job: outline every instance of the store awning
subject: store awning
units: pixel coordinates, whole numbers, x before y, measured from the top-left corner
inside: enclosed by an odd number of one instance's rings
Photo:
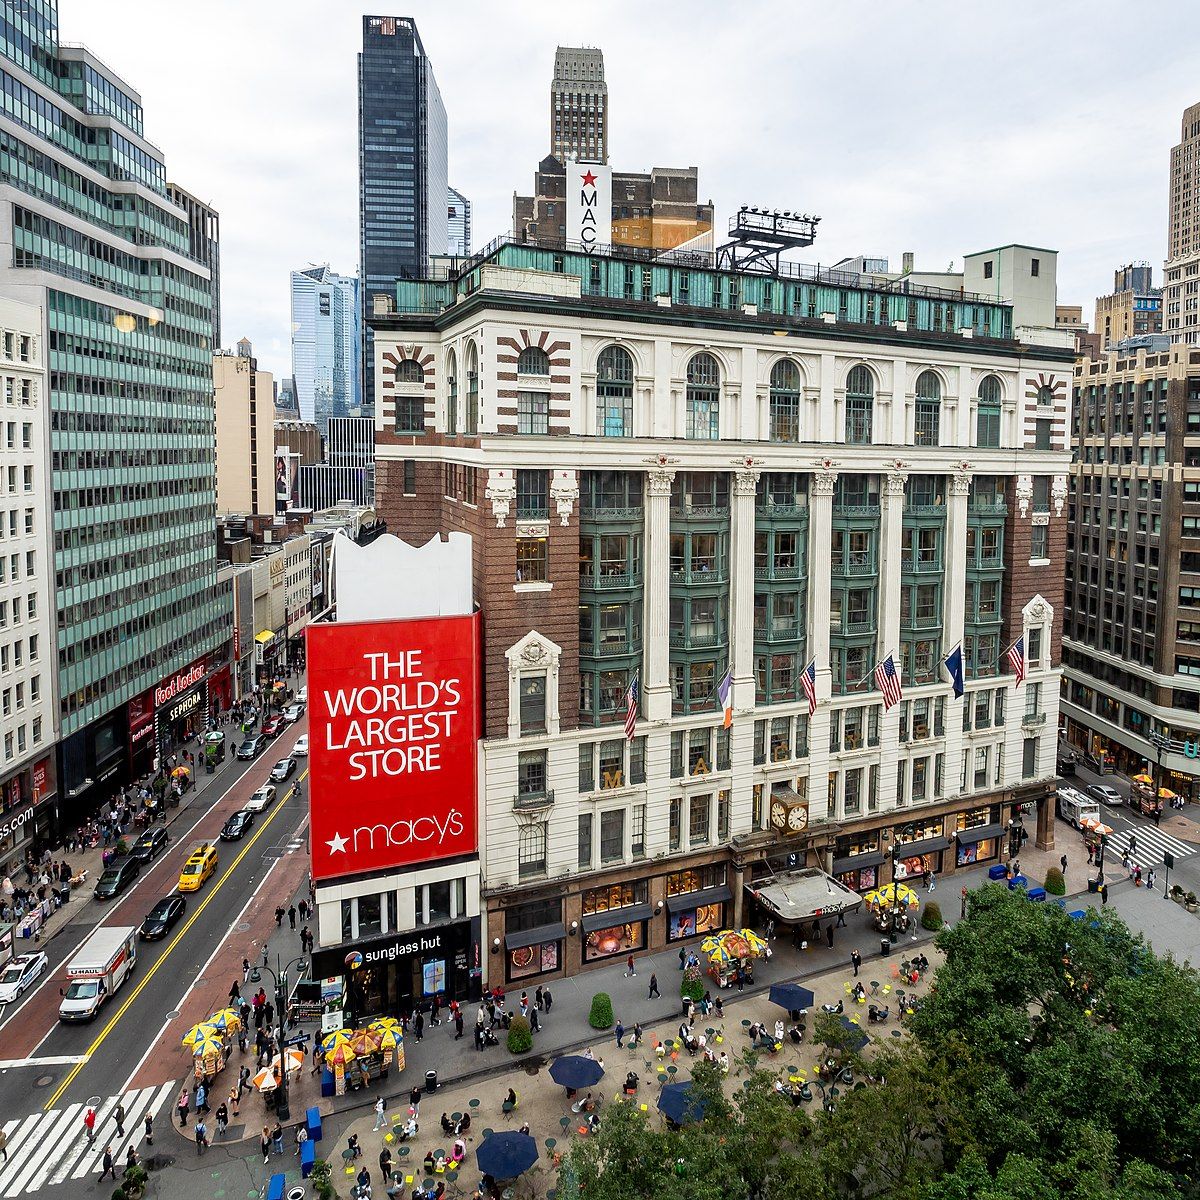
[[[667,897],[666,902],[667,910],[671,913],[676,913],[695,910],[702,907],[717,903],[732,900],[732,893],[727,885],[714,887]]]
[[[972,844],[1000,836],[1004,831],[1004,826],[1000,824],[990,824],[984,826],[958,831],[957,840],[959,844]]]
[[[517,949],[539,944],[557,941],[565,939],[566,933],[564,925],[560,922],[506,934],[505,939],[505,945],[508,950]]]
[[[866,854],[848,857],[834,860],[832,864],[832,873],[837,876],[854,870],[879,866],[884,862],[885,856],[882,852],[872,852]]]
[[[257,643],[264,644],[274,639],[275,635],[273,631],[265,630],[260,632],[256,635],[255,640]]]
[[[928,839],[904,844],[897,844],[894,849],[894,856],[898,859],[902,859],[920,856],[929,853],[947,849],[950,845],[950,841],[945,837],[936,837]]]
[[[654,914],[650,904],[639,904],[583,916],[581,923],[585,933],[615,927],[629,923],[634,923],[649,919]]]

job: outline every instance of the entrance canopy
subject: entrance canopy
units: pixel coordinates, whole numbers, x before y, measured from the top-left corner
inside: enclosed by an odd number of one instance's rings
[[[775,875],[748,883],[745,888],[775,920],[785,923],[808,922],[834,916],[840,911],[849,912],[856,910],[862,905],[862,897],[819,869],[807,868]]]

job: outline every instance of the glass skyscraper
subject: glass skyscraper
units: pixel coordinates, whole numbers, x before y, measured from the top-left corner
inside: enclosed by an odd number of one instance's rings
[[[52,516],[56,581],[58,693],[62,735],[57,762],[64,823],[108,798],[120,782],[150,766],[155,754],[185,735],[211,704],[229,701],[229,675],[223,653],[230,625],[228,603],[216,586],[212,280],[189,238],[188,214],[168,196],[163,155],[143,137],[141,102],[135,92],[82,46],[59,46],[55,0],[0,0],[0,103],[9,122],[0,131],[0,239],[13,247],[0,266],[0,293],[42,306],[49,375],[49,456],[52,496],[43,499]]]
[[[467,257],[470,253],[471,229],[471,202],[463,194],[453,187],[449,187],[447,199],[448,231],[447,254],[458,257]]]
[[[369,312],[376,294],[394,298],[396,278],[423,278],[429,256],[445,254],[448,237],[447,222],[448,158],[446,113],[434,75],[413,20],[399,17],[363,16],[363,48],[358,60],[360,197],[360,277],[364,312]],[[370,328],[363,320],[364,405],[373,413],[374,389]]]
[[[361,407],[360,340],[361,322],[358,279],[337,274],[326,265],[291,272],[292,371],[301,420],[316,423],[323,436],[327,435],[330,417],[357,416]]]

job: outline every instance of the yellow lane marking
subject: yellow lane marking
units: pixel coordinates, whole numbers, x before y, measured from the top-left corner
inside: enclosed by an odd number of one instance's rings
[[[43,1111],[48,1111],[55,1106],[86,1063],[106,1039],[121,1018],[135,1001],[180,941],[188,932],[230,877],[237,866],[265,832],[284,806],[280,803],[238,854],[222,877],[210,889],[200,905],[180,929],[162,954],[150,968],[85,1053],[84,1060],[74,1066],[59,1087],[44,1105]],[[307,767],[295,780],[296,785],[302,782],[308,773]]]

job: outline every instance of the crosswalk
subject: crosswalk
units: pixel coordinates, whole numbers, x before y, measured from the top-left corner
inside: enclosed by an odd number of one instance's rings
[[[8,1153],[8,1162],[0,1162],[0,1197],[10,1200],[52,1186],[100,1175],[105,1147],[111,1146],[119,1177],[123,1169],[128,1145],[133,1145],[142,1157],[148,1152],[144,1142],[144,1119],[148,1113],[155,1118],[156,1133],[169,1140],[169,1111],[165,1123],[159,1119],[160,1111],[175,1089],[174,1082],[137,1090],[106,1098],[98,1106],[94,1141],[89,1145],[84,1126],[87,1104],[75,1104],[3,1123]],[[118,1136],[112,1115],[120,1101],[125,1105],[124,1136]]]
[[[1128,849],[1131,835],[1135,843],[1130,855],[1131,860],[1145,869],[1162,866],[1164,852],[1175,854],[1176,859],[1196,853],[1198,848],[1169,835],[1152,825],[1143,825],[1131,830],[1118,830],[1109,836],[1109,842],[1105,857],[1105,870],[1110,869],[1114,862],[1119,867],[1122,855]]]

